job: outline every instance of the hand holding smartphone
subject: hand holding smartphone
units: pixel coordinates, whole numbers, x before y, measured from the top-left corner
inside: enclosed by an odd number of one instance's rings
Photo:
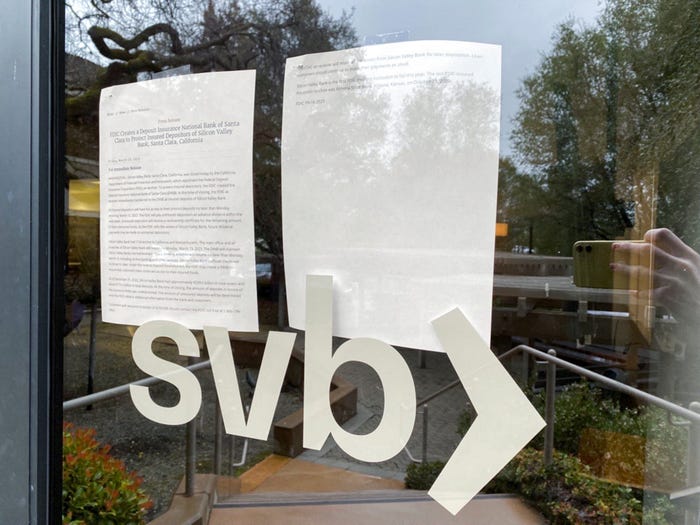
[[[613,247],[622,243],[644,243],[641,241],[581,240],[575,243],[573,249],[574,271],[574,284],[579,287],[614,289],[632,289],[636,288],[635,277],[639,272],[623,271],[615,271],[615,269],[644,267],[649,268],[648,262],[643,261],[645,251],[648,255],[648,250],[617,250]]]

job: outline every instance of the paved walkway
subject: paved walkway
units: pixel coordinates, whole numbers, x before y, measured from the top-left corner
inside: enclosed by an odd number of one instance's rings
[[[240,476],[242,494],[281,492],[292,492],[297,493],[310,492],[314,493],[331,491],[336,492],[366,490],[399,490],[404,488],[403,482],[393,479],[389,479],[326,466],[318,463],[276,455],[271,455],[251,469]]]
[[[431,401],[428,408],[427,427],[427,460],[447,462],[462,438],[457,430],[460,417],[467,409],[469,400],[463,388],[459,385]],[[341,366],[338,373],[358,388],[358,414],[342,426],[348,431],[357,434],[367,434],[376,428],[382,418],[384,395],[381,383],[375,372],[365,365],[353,362]],[[306,450],[299,458],[330,466],[403,481],[406,469],[412,461],[405,451],[387,461],[376,463],[366,463],[354,459],[342,451],[330,437],[321,451]],[[425,368],[420,368],[420,354],[417,350],[398,349],[409,366],[412,374],[418,400],[424,398],[456,380],[457,375],[445,353],[425,352]],[[415,425],[406,449],[417,459],[422,459],[423,435],[423,409],[419,408],[416,413]]]

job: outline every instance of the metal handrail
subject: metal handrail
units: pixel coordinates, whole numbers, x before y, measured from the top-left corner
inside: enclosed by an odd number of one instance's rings
[[[428,407],[427,403],[422,406],[422,449],[421,447],[422,458],[420,459],[415,458],[409,450],[408,445],[404,446],[403,450],[407,455],[412,463],[423,463],[427,462],[427,445],[428,433],[427,435],[428,427]]]
[[[551,453],[553,446],[553,378],[557,366],[581,376],[633,397],[646,403],[663,409],[670,413],[685,419],[695,426],[700,425],[700,413],[694,411],[584,368],[557,357],[554,349],[547,353],[525,345],[519,345],[497,357],[501,362],[518,353],[524,352],[548,363],[547,398],[547,433],[545,441],[545,458],[551,460]],[[128,392],[131,385],[148,386],[160,383],[163,379],[156,377],[149,377],[137,381],[66,401],[62,404],[64,411],[91,405],[97,402],[113,398]],[[461,384],[461,380],[457,379],[417,402],[417,407],[423,407],[423,425],[422,462],[427,461],[427,445],[428,403],[450,390]],[[192,458],[194,454],[194,439],[190,436],[187,455],[186,492],[189,496],[192,492],[194,468]],[[186,367],[191,373],[211,366],[210,360],[205,360]],[[248,442],[247,438],[244,444],[243,457],[241,462],[245,462]],[[411,461],[418,462],[410,453],[407,447],[403,447]],[[678,497],[687,495],[682,490]],[[219,464],[220,458],[214,462]],[[218,435],[217,443],[220,447]]]
[[[124,384],[98,392],[76,398],[63,402],[63,412],[83,407],[90,406],[94,403],[114,398],[129,392],[131,386],[151,386],[162,382],[169,374],[159,377],[147,377],[128,384]],[[196,439],[195,425],[194,420],[187,423],[186,434],[185,494],[189,496],[193,495],[194,489],[195,457],[196,453],[195,447]],[[210,360],[206,360],[183,367],[192,373],[206,368],[210,368],[211,364]],[[229,466],[236,467],[245,464],[248,450],[248,437],[244,441],[241,460]],[[220,438],[219,434],[222,430],[221,426],[217,424],[216,441],[220,448]],[[220,470],[220,458],[216,457],[215,462]]]
[[[683,418],[691,422],[700,423],[700,414],[666,400],[584,368],[552,355],[525,345],[518,345],[500,356],[498,360],[504,360],[521,351],[523,351],[545,361],[556,364],[557,366],[565,369],[604,385],[612,389],[629,395],[646,403],[656,406]]]
[[[550,362],[584,377],[605,385],[612,389],[628,394],[647,403],[660,407],[691,422],[700,423],[700,414],[653,395],[597,373],[576,365],[557,357],[525,345],[519,345],[498,356],[499,361],[504,361],[519,352],[526,352],[540,359]],[[431,401],[457,386],[461,385],[461,381],[457,379],[417,402],[415,406],[419,407]]]
[[[551,384],[554,378],[554,374],[557,366],[604,385],[611,389],[627,394],[637,399],[665,410],[669,413],[684,418],[690,424],[700,424],[700,413],[683,407],[666,400],[574,364],[557,357],[554,350],[546,353],[523,344],[514,347],[498,357],[499,361],[503,361],[522,351],[548,363],[548,381],[546,410],[547,428],[545,439],[545,460],[551,462],[553,447],[553,428],[554,406],[553,400],[554,390]],[[418,401],[416,407],[427,407],[427,403],[433,400],[454,388],[461,385],[461,380],[457,379]],[[427,433],[424,428],[423,435],[423,461],[426,461],[427,453]],[[403,448],[413,462],[420,462],[413,457],[407,447]],[[427,422],[424,417],[424,427],[427,427]]]
[[[128,384],[121,385],[95,393],[65,401],[63,403],[63,412],[70,410],[91,405],[96,402],[107,400],[128,393],[131,385],[138,386],[151,386],[162,382],[162,379],[157,377],[147,377]],[[210,361],[206,360],[186,367],[187,370],[193,372],[210,367]]]

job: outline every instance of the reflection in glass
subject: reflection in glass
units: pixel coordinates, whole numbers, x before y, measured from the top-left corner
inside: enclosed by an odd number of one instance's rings
[[[697,341],[697,253],[700,249],[698,108],[700,12],[694,2],[680,0],[631,2],[610,0],[596,23],[586,27],[567,22],[555,29],[551,49],[545,50],[540,64],[522,83],[513,138],[513,158],[500,158],[498,221],[507,225],[507,235],[496,239],[492,346],[498,353],[523,342],[543,350],[556,347],[558,356],[629,385],[661,395],[681,405],[700,400],[700,353]],[[283,71],[286,57],[352,47],[356,43],[350,18],[328,18],[312,0],[294,0],[236,3],[187,0],[67,1],[66,78],[68,202],[66,280],[65,398],[73,398],[140,378],[130,356],[130,328],[100,323],[97,192],[97,105],[100,89],[187,64],[193,72],[254,68],[258,70],[254,163],[256,234],[261,289],[260,316],[263,323],[284,325],[284,315],[278,316],[282,247],[280,164]],[[525,494],[532,488],[563,489],[550,498],[538,493],[528,501],[549,519],[585,519],[595,523],[622,519],[680,523],[698,509],[696,496],[668,502],[667,492],[700,484],[688,468],[699,456],[686,448],[690,429],[662,410],[652,410],[596,385],[565,387],[573,378],[558,371],[554,458],[568,479],[542,468],[541,439],[520,455],[487,490]],[[333,124],[298,144],[309,166],[319,161],[329,168],[316,173],[340,186],[402,187],[406,168],[419,166],[431,191],[415,191],[425,210],[460,202],[461,196],[430,185],[436,160],[458,168],[473,161],[469,148],[495,154],[479,134],[465,136],[463,124],[496,110],[494,95],[466,82],[418,87],[406,97],[395,131],[401,139],[385,142],[391,108],[380,94],[365,89]],[[183,473],[184,429],[153,425],[138,416],[126,397],[65,413],[65,420],[97,428],[99,437],[112,443],[114,453],[145,476],[146,489],[157,502],[149,518],[164,511]],[[612,252],[642,251],[638,268],[613,268],[649,277],[646,288],[577,288],[572,285],[574,241],[609,240],[617,246]],[[431,401],[427,430],[427,460],[446,460],[471,421],[466,394],[457,387]],[[419,399],[455,379],[454,372],[441,354],[430,354],[423,369],[415,352],[400,350],[417,378]],[[350,365],[340,374],[358,387],[359,406],[370,414],[355,427],[357,434],[373,429],[381,416],[381,384]],[[199,426],[199,470],[212,471],[215,395],[207,372],[197,372],[206,393]],[[333,177],[333,158],[315,159],[311,145],[322,138],[335,145],[336,154],[357,164],[355,178]],[[508,365],[538,404],[545,380],[530,361],[518,358]],[[418,221],[397,205],[373,204],[382,211],[388,234]],[[447,230],[434,232],[449,258],[453,246],[467,242],[460,231]],[[288,384],[279,416],[291,414],[300,407],[300,390]],[[403,473],[412,461],[404,454],[376,466],[384,473]],[[255,365],[248,363],[240,381],[247,400],[255,382]],[[427,157],[416,154],[421,135],[444,145]],[[152,393],[163,404],[176,402],[177,392],[164,385]],[[272,444],[251,442],[249,458],[268,455]],[[176,348],[160,340],[155,352],[177,362]],[[368,139],[360,146],[342,140],[341,127]],[[408,446],[416,457],[423,443],[419,424]],[[342,208],[323,210],[339,217],[353,217],[353,202]],[[330,445],[326,459],[349,461]],[[581,487],[595,488],[586,501],[566,496],[583,494]],[[574,478],[584,482],[573,489],[563,482]],[[363,256],[372,257],[382,246],[370,246]],[[370,229],[375,217],[359,217]],[[400,282],[400,276],[391,275],[386,286]],[[239,460],[240,440],[230,462]],[[396,31],[388,19],[381,30]],[[390,262],[407,254],[388,253]],[[347,232],[337,231],[340,245]],[[303,486],[301,474],[292,485]],[[484,103],[465,104],[472,97]]]
[[[697,291],[695,272],[700,247],[696,158],[698,153],[697,24],[700,13],[693,2],[678,1],[633,3],[610,0],[594,25],[585,28],[569,21],[556,28],[552,48],[543,57],[537,69],[523,80],[513,136],[515,159],[502,159],[500,172],[499,219],[509,223],[509,237],[498,241],[502,251],[500,268],[507,274],[517,266],[529,276],[519,281],[532,295],[524,299],[547,313],[529,313],[529,304],[521,301],[522,311],[531,323],[520,328],[515,321],[502,328],[504,335],[518,333],[543,348],[556,347],[558,354],[638,388],[661,395],[685,407],[700,399],[700,372],[697,336]],[[642,458],[638,461],[646,470],[645,480],[647,512],[651,514],[659,484],[675,490],[700,482],[692,471],[700,451],[686,448],[689,427],[675,427],[643,406],[646,418]],[[576,263],[586,264],[585,273],[607,279],[606,288],[575,288],[558,275],[574,275]],[[501,276],[503,295],[494,299],[497,312],[514,305],[512,276]],[[676,504],[669,520],[697,519],[695,499],[690,498]],[[584,251],[606,247],[609,255],[601,261]],[[567,329],[554,320],[560,314],[572,320]],[[673,482],[660,483],[659,471]],[[614,454],[610,464],[626,462]],[[583,442],[575,449],[581,457]],[[575,246],[584,253],[571,252]]]

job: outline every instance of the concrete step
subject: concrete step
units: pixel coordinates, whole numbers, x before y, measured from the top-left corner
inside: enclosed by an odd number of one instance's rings
[[[375,491],[303,493],[289,492],[247,493],[216,503],[211,510],[209,525],[221,525],[239,523],[255,523],[295,525],[322,523],[326,525],[347,524],[400,524],[404,525],[445,524],[496,525],[544,525],[545,520],[515,496],[507,495],[480,495],[475,498],[454,517],[422,491],[402,490],[379,490]]]
[[[489,525],[545,525],[545,520],[517,497],[510,495],[479,495],[460,511],[457,516],[453,516],[424,492],[404,489],[402,482],[297,459],[272,455],[245,473],[239,478],[229,478],[204,475],[196,475],[194,497],[184,497],[184,486],[180,487],[169,510],[151,523],[155,525],[189,525],[264,524],[305,525],[314,524],[335,525],[340,524],[417,525],[434,524]]]
[[[338,492],[349,492],[394,489],[403,489],[403,482],[329,466],[323,464],[275,455],[271,455],[260,463],[241,475],[241,493],[255,492],[259,493],[270,492],[280,493],[289,492],[299,493]],[[219,496],[219,501],[224,500]]]
[[[527,525],[541,525],[547,522],[517,497],[510,495],[479,495],[454,517],[423,491],[406,490],[400,481],[352,471],[323,464],[272,455],[241,476],[241,493],[229,498],[219,498],[212,511],[210,525],[222,525],[230,523],[299,524],[376,524],[386,525],[393,524],[410,525],[414,524]]]

